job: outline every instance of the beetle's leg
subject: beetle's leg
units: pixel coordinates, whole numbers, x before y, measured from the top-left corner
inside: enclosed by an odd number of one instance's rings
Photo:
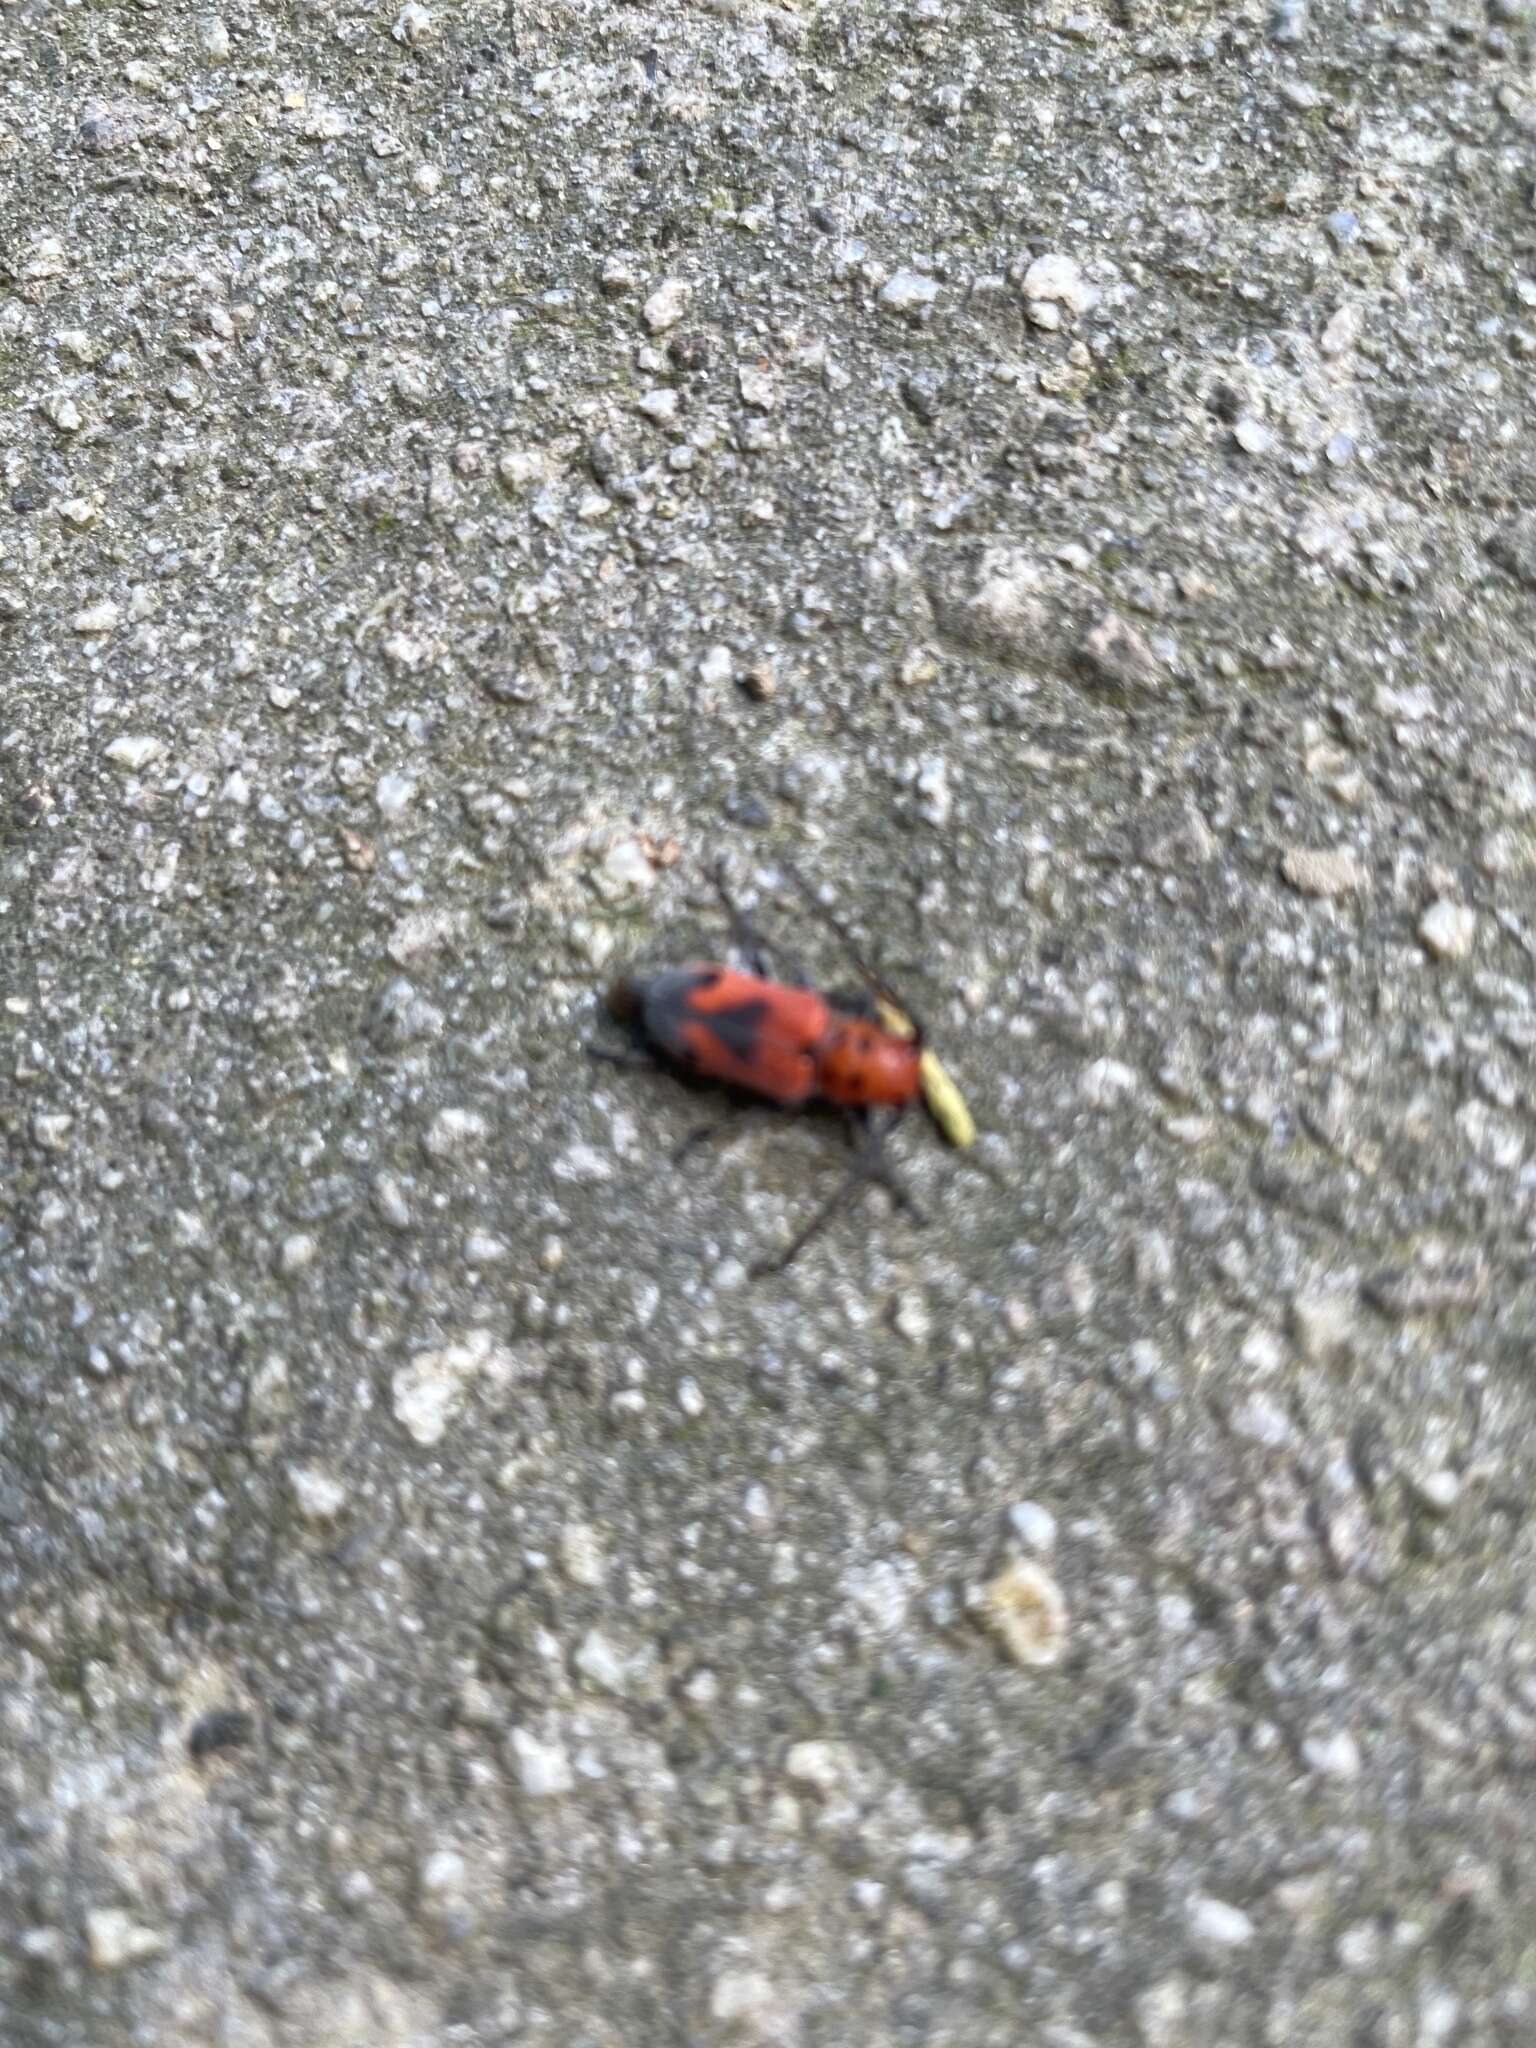
[[[654,1070],[660,1068],[660,1062],[647,1052],[636,1048],[611,1048],[588,1042],[582,1048],[588,1056],[616,1066]]]
[[[755,1262],[751,1269],[751,1278],[762,1278],[785,1270],[833,1217],[848,1198],[867,1177],[864,1161],[856,1160],[831,1196],[814,1213],[782,1253]]]
[[[891,1195],[897,1206],[919,1225],[925,1225],[927,1219],[886,1154],[885,1142],[903,1118],[904,1107],[896,1107],[882,1127],[876,1127],[869,1111],[862,1112],[869,1131],[865,1141],[865,1170],[868,1178],[878,1181]]]
[[[701,1146],[735,1129],[738,1119],[735,1113],[730,1113],[711,1123],[697,1127],[684,1138],[671,1152],[671,1162],[674,1167],[681,1167]]]
[[[850,1128],[859,1134],[858,1150],[845,1176],[827,1200],[816,1210],[783,1253],[756,1263],[751,1270],[753,1278],[760,1278],[784,1270],[826,1225],[854,1192],[871,1178],[880,1181],[915,1222],[922,1223],[926,1220],[889,1163],[882,1158],[883,1140],[900,1116],[899,1109],[884,1127],[874,1125],[867,1112],[857,1113],[850,1119]]]
[[[716,860],[709,869],[709,880],[727,915],[733,944],[754,973],[764,978],[779,978],[795,986],[806,987],[810,985],[802,965],[796,957],[761,934],[733,898],[726,885],[723,860]],[[776,955],[782,972],[776,977],[773,964]]]

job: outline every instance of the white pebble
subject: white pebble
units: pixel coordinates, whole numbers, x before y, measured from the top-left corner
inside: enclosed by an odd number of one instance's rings
[[[560,1556],[563,1570],[572,1583],[590,1590],[602,1585],[605,1573],[605,1565],[598,1533],[589,1523],[569,1523],[562,1528],[560,1539]]]
[[[1084,1071],[1080,1080],[1080,1091],[1090,1107],[1101,1109],[1109,1107],[1136,1091],[1138,1077],[1135,1070],[1123,1062],[1105,1057],[1091,1063]]]
[[[1332,1735],[1306,1738],[1301,1745],[1302,1756],[1308,1767],[1322,1776],[1345,1782],[1352,1781],[1360,1776],[1361,1760],[1358,1746],[1353,1736],[1345,1729]]]
[[[735,661],[729,646],[717,643],[707,648],[699,663],[699,674],[702,681],[712,688],[722,687],[730,682],[735,672]]]
[[[1033,1501],[1025,1501],[1012,1504],[1007,1511],[1007,1521],[1014,1536],[1026,1548],[1040,1555],[1050,1555],[1056,1547],[1058,1528],[1056,1517],[1042,1505]]]
[[[643,846],[634,838],[619,840],[605,854],[602,865],[605,876],[620,887],[640,892],[651,890],[656,880],[656,871]]]
[[[375,803],[381,815],[391,821],[398,819],[410,804],[416,793],[416,784],[410,777],[395,772],[380,776],[375,786]]]
[[[440,1901],[463,1892],[467,1879],[467,1866],[462,1855],[452,1850],[442,1849],[433,1852],[422,1860],[418,1878],[418,1888],[424,1898]]]
[[[391,31],[393,39],[404,46],[415,48],[433,33],[434,23],[430,11],[417,0],[408,0],[395,21]]]
[[[596,1630],[591,1630],[583,1639],[574,1653],[572,1662],[577,1672],[600,1690],[619,1695],[625,1690],[628,1674],[626,1663],[609,1641]]]
[[[278,1263],[279,1270],[286,1275],[296,1275],[312,1265],[318,1253],[318,1243],[313,1235],[306,1233],[291,1233],[283,1239],[279,1248]]]
[[[523,1790],[529,1797],[544,1798],[565,1794],[573,1788],[574,1778],[565,1750],[557,1743],[544,1743],[525,1729],[515,1728],[509,1733],[508,1744],[517,1778]]]
[[[83,636],[103,635],[113,631],[120,622],[121,614],[120,607],[110,599],[102,599],[76,613],[71,620],[72,631]]]
[[[878,295],[878,303],[886,310],[904,314],[921,310],[931,306],[938,297],[939,287],[935,280],[915,271],[903,268],[896,271],[887,281]]]
[[[1203,1945],[1214,1950],[1232,1950],[1246,1945],[1254,1936],[1254,1924],[1247,1914],[1229,1903],[1207,1895],[1200,1895],[1191,1901],[1188,1914],[1190,1933]]]
[[[953,802],[947,762],[941,756],[929,756],[919,763],[913,782],[918,814],[935,829],[943,829],[949,821]]]
[[[786,1773],[792,1780],[825,1794],[834,1791],[846,1776],[848,1757],[844,1745],[824,1740],[807,1740],[792,1745],[786,1754],[785,1765]]]
[[[637,410],[655,424],[662,425],[670,423],[676,419],[679,408],[679,396],[675,390],[662,387],[647,391],[636,402]]]
[[[552,1170],[555,1177],[562,1181],[589,1184],[601,1183],[612,1179],[614,1170],[611,1160],[592,1146],[580,1141],[574,1143],[554,1162]]]
[[[450,1417],[471,1380],[483,1374],[503,1378],[510,1376],[513,1360],[488,1330],[469,1331],[461,1341],[418,1353],[392,1376],[392,1410],[399,1425],[421,1446],[430,1447],[442,1440]]]
[[[925,1345],[931,1335],[932,1321],[922,1293],[916,1289],[907,1289],[897,1297],[891,1312],[891,1324],[897,1334],[914,1347]]]
[[[448,1107],[439,1112],[425,1134],[424,1147],[431,1158],[438,1160],[451,1159],[471,1151],[484,1142],[490,1133],[486,1117],[475,1111],[457,1107]]]
[[[715,1981],[711,1991],[710,2017],[725,2025],[747,2022],[760,2032],[762,2023],[773,2011],[774,1995],[771,1983],[762,1972],[753,1970],[724,1971]]]
[[[1256,456],[1266,454],[1272,445],[1273,437],[1268,427],[1252,416],[1244,416],[1238,420],[1233,430],[1233,437],[1238,446],[1246,453]]]
[[[1476,939],[1477,917],[1472,908],[1443,897],[1428,908],[1420,919],[1417,933],[1425,948],[1436,958],[1449,961],[1464,959],[1472,950]]]
[[[317,1469],[289,1465],[287,1476],[300,1517],[308,1521],[322,1523],[334,1520],[346,1504],[348,1490],[339,1480]]]
[[[1237,1408],[1232,1417],[1233,1427],[1238,1435],[1253,1443],[1268,1448],[1278,1449],[1290,1443],[1295,1436],[1289,1419],[1277,1403],[1261,1394],[1253,1394]]]
[[[117,1970],[161,1953],[166,1945],[165,1937],[159,1933],[136,1924],[128,1912],[119,1908],[104,1908],[89,1912],[85,1918],[86,1944],[92,1966],[99,1971]]]
[[[642,318],[652,333],[660,333],[675,325],[683,316],[692,297],[692,287],[684,280],[673,278],[665,281],[646,299],[642,308]]]
[[[1097,302],[1098,292],[1087,280],[1079,264],[1071,257],[1061,254],[1046,254],[1034,260],[1024,275],[1022,290],[1026,301],[1058,303],[1079,314],[1089,311]]]
[[[124,735],[111,742],[104,750],[104,758],[113,765],[136,773],[162,752],[162,742],[151,735]]]

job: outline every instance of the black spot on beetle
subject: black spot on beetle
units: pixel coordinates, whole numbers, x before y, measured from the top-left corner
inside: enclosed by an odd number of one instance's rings
[[[735,1059],[744,1064],[750,1064],[758,1044],[762,1026],[770,1007],[766,999],[754,998],[743,1002],[700,1013],[698,1022],[709,1029],[719,1042]]]

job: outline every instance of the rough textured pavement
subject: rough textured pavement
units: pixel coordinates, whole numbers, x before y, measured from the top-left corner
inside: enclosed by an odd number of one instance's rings
[[[0,2035],[15,2048],[426,2048],[424,2044],[1412,2048],[1536,2039],[1532,973],[1536,51],[1519,3],[967,0],[182,7],[21,4],[0,14],[0,1074]],[[932,1022],[986,1133],[969,1155],[912,1125],[898,1142],[927,1230],[872,1193],[780,1280],[748,1281],[841,1171],[836,1131],[763,1112],[671,1169],[706,1106],[672,1081],[586,1061],[600,983],[623,962],[720,946],[703,865],[721,852],[759,915],[833,981],[843,969],[784,887],[784,855],[811,871]]]

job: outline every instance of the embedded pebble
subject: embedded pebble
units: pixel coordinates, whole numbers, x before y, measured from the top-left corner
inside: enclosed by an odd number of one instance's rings
[[[162,753],[163,743],[151,735],[123,735],[109,743],[104,750],[104,758],[114,766],[137,772]]]
[[[919,763],[913,781],[917,812],[927,823],[940,831],[948,824],[953,806],[953,794],[950,784],[947,760],[940,756],[931,756]]]
[[[1301,1745],[1301,1754],[1308,1767],[1319,1775],[1347,1782],[1359,1777],[1361,1769],[1361,1759],[1358,1744],[1348,1731],[1342,1730],[1330,1735],[1304,1738]]]
[[[759,2033],[765,2022],[771,2021],[775,2011],[775,1996],[771,1982],[763,1972],[752,1970],[731,1970],[720,1973],[711,1987],[710,2018],[726,2026],[749,2025]]]
[[[618,840],[603,856],[602,871],[607,880],[620,888],[640,892],[651,890],[656,880],[656,869],[646,850],[637,839]]]
[[[1057,1522],[1055,1516],[1041,1504],[1030,1500],[1012,1504],[1007,1511],[1007,1522],[1014,1536],[1024,1547],[1041,1555],[1049,1555],[1054,1551],[1057,1540]]]
[[[626,1663],[606,1637],[592,1629],[582,1640],[573,1655],[572,1662],[576,1671],[600,1690],[618,1695],[625,1691],[629,1675]]]
[[[1233,439],[1244,452],[1257,456],[1267,453],[1273,444],[1273,434],[1265,424],[1252,416],[1245,416],[1236,423],[1233,430]]]
[[[465,920],[462,913],[443,910],[408,912],[397,921],[386,940],[386,951],[396,965],[408,968],[418,968],[439,955],[454,949],[465,933]]]
[[[707,648],[699,662],[699,673],[701,681],[711,689],[721,689],[731,681],[735,673],[735,662],[730,648],[721,642]]]
[[[433,1160],[444,1161],[472,1153],[481,1147],[489,1137],[490,1127],[487,1119],[479,1112],[461,1107],[444,1107],[434,1118],[423,1138],[424,1149]]]
[[[313,1265],[318,1254],[318,1241],[312,1234],[299,1232],[287,1235],[280,1243],[277,1260],[279,1271],[288,1276],[294,1276],[306,1270]]]
[[[822,1739],[800,1741],[790,1746],[785,1758],[785,1771],[792,1780],[824,1794],[830,1794],[842,1784],[848,1772],[849,1756],[845,1745]]]
[[[573,1790],[575,1779],[566,1751],[558,1742],[544,1742],[524,1728],[514,1728],[508,1733],[507,1744],[516,1777],[524,1793],[533,1798],[548,1798],[560,1796]]]
[[[72,631],[84,637],[105,635],[115,630],[121,619],[121,608],[110,599],[103,599],[75,613],[71,621]]]
[[[1078,315],[1090,311],[1097,302],[1099,295],[1075,260],[1063,254],[1048,254],[1035,259],[1026,270],[1022,282],[1022,294],[1027,301],[1059,303]]]
[[[589,1589],[596,1589],[603,1584],[606,1568],[600,1539],[597,1531],[592,1525],[578,1522],[565,1524],[561,1532],[559,1544],[562,1569],[573,1584]]]
[[[450,1849],[439,1849],[426,1856],[419,1867],[417,1882],[422,1904],[435,1909],[461,1897],[467,1884],[468,1868],[462,1855]]]
[[[1144,636],[1120,616],[1109,612],[1081,640],[1075,653],[1078,666],[1094,681],[1117,691],[1143,691],[1158,688],[1163,680],[1161,664]]]
[[[1105,1056],[1084,1069],[1079,1082],[1080,1093],[1089,1106],[1098,1109],[1111,1107],[1136,1091],[1139,1079],[1135,1070],[1124,1063]]]
[[[1319,346],[1325,357],[1336,358],[1349,352],[1359,340],[1363,324],[1362,312],[1355,302],[1348,302],[1336,309],[1326,324],[1319,338]]]
[[[416,0],[407,0],[392,26],[391,35],[395,41],[409,48],[416,48],[434,32],[434,22],[430,11]]]
[[[410,805],[416,794],[416,782],[408,776],[400,774],[387,774],[379,778],[375,786],[375,803],[381,815],[388,821],[396,821]]]
[[[1295,1432],[1288,1417],[1278,1404],[1264,1395],[1255,1394],[1239,1405],[1232,1415],[1233,1429],[1248,1441],[1270,1449],[1284,1448],[1294,1441]]]
[[[615,1166],[610,1157],[582,1140],[571,1144],[553,1163],[552,1170],[554,1177],[562,1181],[590,1184],[606,1182],[614,1178]]]
[[[1418,934],[1427,951],[1437,959],[1452,961],[1466,958],[1473,951],[1477,930],[1477,915],[1469,906],[1442,897],[1423,913],[1418,925]]]
[[[320,1523],[332,1521],[340,1514],[348,1498],[346,1486],[334,1477],[315,1468],[290,1465],[287,1472],[288,1481],[299,1513],[305,1520]]]
[[[489,1331],[477,1328],[455,1343],[416,1353],[409,1363],[397,1369],[392,1378],[392,1411],[397,1421],[419,1446],[430,1447],[442,1440],[449,1421],[472,1381],[481,1377],[505,1379],[512,1369],[511,1357]]]
[[[1324,899],[1338,898],[1367,887],[1367,875],[1359,856],[1353,849],[1345,847],[1317,848],[1294,847],[1286,850],[1281,859],[1281,871],[1286,881],[1301,894]]]
[[[939,295],[939,286],[934,279],[910,269],[898,269],[886,282],[878,294],[878,302],[884,309],[901,314],[915,313],[933,305]]]
[[[1214,1951],[1229,1951],[1242,1947],[1252,1940],[1256,1930],[1250,1917],[1240,1909],[1221,1899],[1206,1895],[1198,1895],[1190,1902],[1187,1918],[1190,1933],[1201,1946]]]
[[[1058,1664],[1067,1650],[1068,1614],[1065,1599],[1055,1579],[1038,1564],[1016,1559],[995,1576],[982,1591],[981,1614],[1010,1658],[1023,1669],[1046,1670]]]
[[[679,394],[673,389],[662,387],[647,391],[636,402],[637,409],[654,424],[663,425],[672,422],[678,415],[680,403]]]
[[[891,1312],[891,1323],[894,1330],[909,1344],[916,1347],[926,1344],[932,1333],[932,1321],[923,1294],[918,1290],[910,1288],[897,1297]]]
[[[692,287],[684,280],[672,278],[659,285],[645,301],[642,308],[642,317],[646,326],[654,333],[664,332],[679,322],[688,308],[692,295]]]
[[[1302,1292],[1293,1299],[1291,1310],[1292,1331],[1301,1354],[1312,1362],[1321,1363],[1353,1350],[1359,1335],[1357,1315],[1353,1298],[1342,1290],[1323,1290]]]
[[[120,1908],[101,1908],[85,1915],[85,1934],[88,1954],[92,1967],[102,1972],[119,1970],[161,1954],[167,1946],[166,1937],[161,1933],[136,1923],[130,1913]]]

